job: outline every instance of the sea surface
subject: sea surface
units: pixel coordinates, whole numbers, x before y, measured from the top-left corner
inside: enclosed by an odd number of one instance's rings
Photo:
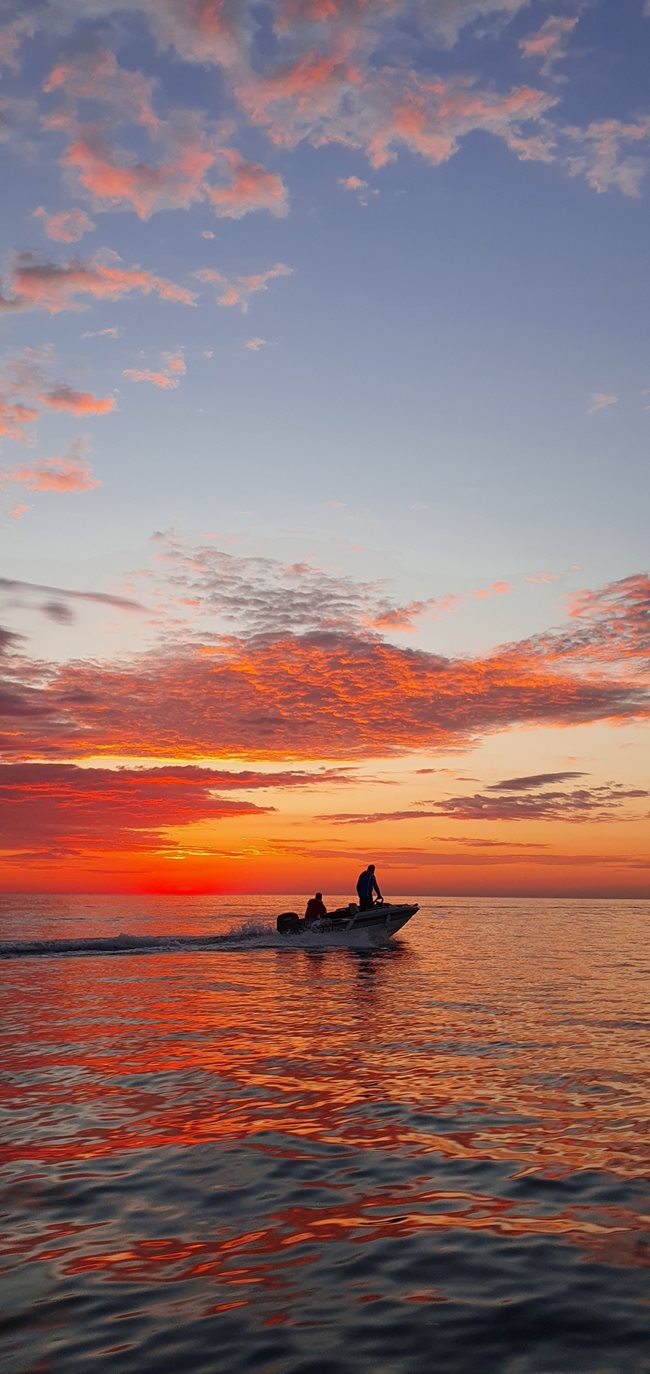
[[[273,931],[276,912],[299,908],[296,898],[2,897],[0,906],[0,1183],[0,1368],[4,1374],[326,1374],[649,1374],[648,1195],[648,902],[427,899],[416,917],[387,948],[303,948]],[[23,954],[16,942],[39,941],[39,953]]]

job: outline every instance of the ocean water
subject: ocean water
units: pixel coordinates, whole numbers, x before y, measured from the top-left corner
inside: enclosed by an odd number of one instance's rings
[[[274,913],[296,907],[296,898],[3,898],[0,903],[0,964],[1,1173],[0,1226],[0,1368],[3,1374],[240,1374],[648,1374],[648,1122],[648,902],[430,900],[387,948],[303,948],[274,934]],[[28,958],[15,947],[22,940],[49,941],[49,951]],[[105,939],[115,952],[83,950],[90,937]],[[210,945],[186,947],[185,936],[211,935]]]

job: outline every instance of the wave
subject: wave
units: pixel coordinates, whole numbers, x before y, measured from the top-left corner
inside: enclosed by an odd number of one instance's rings
[[[181,934],[151,935],[138,935],[125,932],[105,937],[86,937],[70,939],[44,939],[0,941],[0,959],[18,959],[28,957],[67,957],[97,955],[153,954],[203,952],[249,949],[321,948],[330,946],[365,947],[370,943],[366,931],[348,932],[306,932],[297,937],[278,934],[272,926],[250,921],[220,934],[191,935]]]

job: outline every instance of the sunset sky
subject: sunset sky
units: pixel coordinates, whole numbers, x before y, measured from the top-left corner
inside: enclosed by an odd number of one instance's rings
[[[0,23],[0,140],[3,244],[0,265],[0,652],[3,662],[0,786],[0,886],[6,891],[353,893],[358,869],[375,860],[383,894],[580,894],[633,896],[650,894],[648,732],[650,384],[648,247],[650,190],[650,0],[129,0],[27,0]]]

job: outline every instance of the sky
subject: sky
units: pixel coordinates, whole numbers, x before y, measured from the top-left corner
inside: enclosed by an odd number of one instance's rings
[[[0,144],[2,200],[0,271],[0,888],[6,892],[353,893],[359,869],[374,861],[384,895],[650,896],[648,437],[649,427],[650,3],[638,0],[194,0],[31,0],[0,11]]]

